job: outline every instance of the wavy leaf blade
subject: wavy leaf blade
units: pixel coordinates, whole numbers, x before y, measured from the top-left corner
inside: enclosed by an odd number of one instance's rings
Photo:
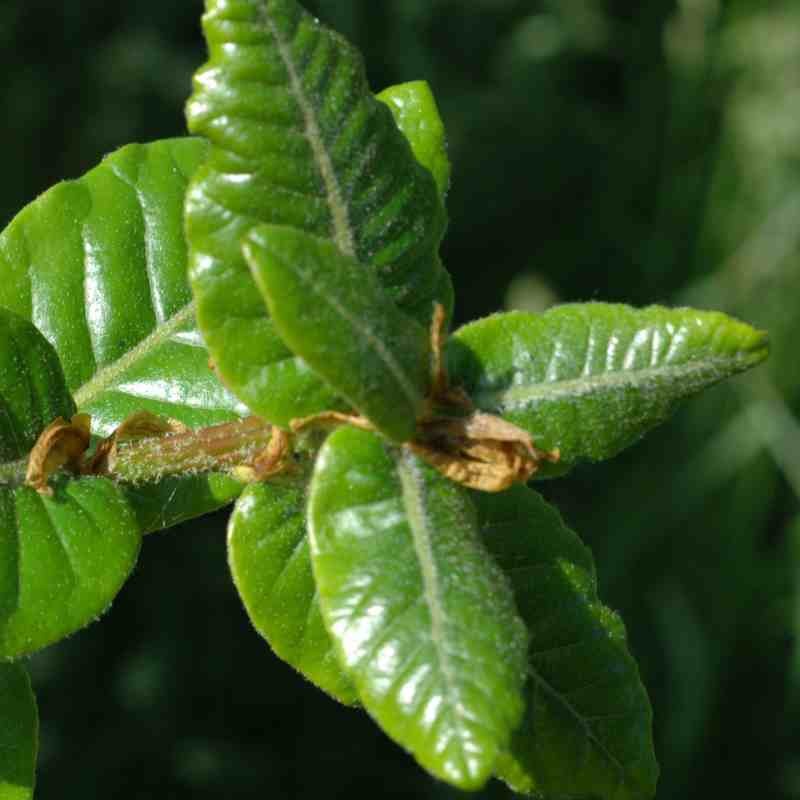
[[[352,705],[357,702],[357,694],[339,664],[321,614],[312,568],[306,527],[305,496],[302,490],[256,483],[247,488],[236,503],[228,528],[228,559],[234,582],[247,612],[256,630],[264,637],[276,654],[323,690],[344,704]]]
[[[27,673],[20,664],[0,664],[0,756],[0,799],[5,800],[30,800],[33,796],[36,759],[38,747],[38,717],[35,699]]]
[[[183,204],[188,180],[207,153],[207,144],[198,139],[176,139],[121,148],[80,179],[59,183],[20,212],[0,236],[0,304],[34,323],[56,350],[80,411],[92,414],[93,432],[106,435],[134,411],[147,410],[197,428],[234,419],[245,411],[209,369],[208,354],[194,320],[194,308],[187,276],[187,257],[183,226]],[[133,501],[143,503],[142,514],[152,517],[149,508],[160,501],[159,518],[164,525],[217,508],[219,492],[211,487],[198,493],[195,512],[189,512],[197,479],[182,484],[170,483],[171,501],[157,488],[139,487]]]
[[[646,800],[654,796],[658,773],[652,742],[652,711],[636,665],[629,652],[622,620],[598,600],[592,554],[563,522],[557,511],[530,489],[521,486],[496,495],[474,493],[485,544],[512,581],[516,602],[530,633],[529,658],[528,706],[524,721],[513,737],[508,751],[498,763],[498,774],[516,791],[539,797],[595,797],[605,800]]]
[[[462,384],[480,409],[500,415],[529,431],[543,449],[558,448],[561,453],[560,472],[584,460],[596,461],[612,457],[669,416],[680,401],[721,380],[755,366],[767,357],[768,347],[767,335],[720,313],[652,306],[644,309],[600,303],[563,305],[538,316],[521,312],[494,315],[462,327],[448,343],[448,363],[453,382]]]
[[[490,775],[499,751],[505,748],[521,715],[526,633],[515,611],[508,584],[479,541],[474,510],[465,492],[433,471],[411,454],[390,448],[375,434],[344,427],[328,438],[319,456],[310,491],[309,509],[312,560],[324,618],[344,666],[354,680],[365,708],[394,740],[412,752],[420,763],[438,777],[466,790],[480,787]]]
[[[283,224],[335,242],[340,251],[374,270],[395,301],[427,324],[435,301],[448,288],[435,259],[446,221],[431,174],[418,164],[387,108],[370,94],[359,53],[339,36],[323,27],[293,0],[208,0],[204,26],[211,60],[195,76],[195,92],[186,109],[189,129],[212,142],[210,158],[193,179],[186,206],[187,231],[191,247],[191,278],[198,305],[198,320],[223,377],[249,407],[277,425],[335,406],[334,397],[321,395],[314,406],[308,373],[279,340],[240,251],[241,240],[258,224]]]
[[[401,442],[413,437],[417,419],[424,407],[430,368],[428,333],[412,319],[394,306],[379,282],[354,259],[343,255],[332,241],[312,236],[292,228],[263,225],[250,233],[243,246],[246,257],[276,326],[285,342],[334,389],[390,438]]]
[[[65,479],[57,480],[53,497],[44,496],[27,487],[8,488],[0,486],[0,650],[0,659],[17,658],[47,646],[83,628],[104,613],[130,574],[137,560],[141,539],[136,517],[119,487],[104,478]]]

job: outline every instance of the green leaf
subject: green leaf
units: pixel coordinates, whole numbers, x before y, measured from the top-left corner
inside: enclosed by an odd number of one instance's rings
[[[141,538],[136,519],[120,488],[108,480],[91,478],[73,479],[64,475],[50,481],[57,487],[51,498],[23,485],[28,453],[46,426],[57,416],[69,417],[75,410],[54,350],[30,322],[0,308],[0,467],[0,661],[35,651],[85,626],[105,610],[135,565]]]
[[[499,752],[504,749],[521,717],[526,641],[525,630],[515,611],[509,585],[480,542],[474,509],[465,491],[439,475],[409,452],[392,448],[375,434],[343,427],[326,440],[318,458],[310,492],[311,555],[324,618],[345,667],[356,684],[363,705],[385,731],[436,776],[464,789],[478,789],[491,774]]]
[[[142,534],[160,531],[227,505],[236,499],[242,491],[243,484],[223,472],[185,476],[162,477],[157,483],[121,486],[123,492],[134,511]]]
[[[415,81],[389,87],[377,95],[377,99],[386,104],[391,111],[398,126],[408,140],[419,163],[431,172],[436,182],[440,197],[444,198],[450,185],[451,165],[447,152],[446,133],[431,87],[426,81]]]
[[[340,702],[351,705],[357,702],[357,694],[339,664],[321,615],[311,563],[306,524],[304,492],[298,489],[256,483],[247,488],[236,503],[228,528],[228,552],[230,568],[238,591],[254,627],[268,642],[276,654]]]
[[[204,27],[211,59],[195,76],[195,91],[186,111],[190,130],[212,141],[209,159],[194,177],[186,200],[187,233],[190,244],[190,276],[197,301],[200,326],[223,379],[250,408],[274,424],[287,425],[290,420],[337,406],[335,395],[281,342],[241,253],[241,241],[255,226],[266,223],[290,226],[333,241],[341,252],[373,270],[396,303],[427,326],[435,300],[444,299],[449,287],[436,253],[447,222],[431,174],[418,163],[387,107],[370,94],[360,54],[338,35],[327,29],[292,0],[207,0]]]
[[[30,800],[33,796],[35,777],[35,768],[38,745],[38,719],[35,699],[26,670],[21,665],[0,663],[0,800]]]
[[[589,797],[605,800],[646,800],[654,796],[658,773],[652,742],[652,711],[635,663],[628,650],[624,625],[618,616],[598,601],[592,554],[564,524],[557,511],[529,488],[520,486],[499,494],[473,493],[487,547],[512,580],[516,602],[530,633],[526,715],[506,754],[498,761],[498,774],[516,791],[547,799]]]
[[[408,141],[419,163],[431,172],[437,184],[443,215],[445,198],[450,184],[451,165],[447,151],[445,128],[429,83],[423,81],[415,81],[389,87],[375,97],[388,106],[399,128]],[[444,306],[447,320],[453,319],[454,291],[451,276],[436,255],[439,274],[439,287],[434,292],[434,297]],[[426,300],[418,309],[406,308],[407,312],[419,319],[426,319],[430,304]]]
[[[27,457],[43,429],[59,416],[69,419],[75,412],[75,405],[66,385],[57,354],[30,322],[0,307],[0,479],[15,467],[10,463]]]
[[[182,208],[188,180],[208,150],[200,139],[176,139],[122,148],[78,180],[60,183],[23,209],[0,236],[0,304],[33,322],[55,348],[80,411],[92,414],[94,433],[108,434],[133,411],[146,410],[198,427],[234,419],[247,410],[227,392],[209,368],[208,355],[194,321],[194,309],[188,282]],[[225,491],[213,488],[195,493],[201,482],[194,478],[183,483],[170,481],[168,503],[160,486],[138,488],[134,499],[144,517],[152,517],[151,508],[159,504],[159,518],[165,527],[183,517],[212,511],[239,489],[229,481]]]
[[[0,484],[0,659],[9,659],[33,652],[59,640],[86,626],[105,611],[128,577],[137,560],[141,538],[136,518],[121,490],[109,480],[100,478],[63,479],[55,480],[55,494],[50,498],[24,486],[11,487]]]
[[[374,275],[366,270],[353,258],[342,254],[331,240],[312,236],[296,229],[277,226],[263,226],[253,230],[243,244],[245,255],[265,299],[275,326],[286,343],[334,389],[390,438],[403,442],[413,437],[417,418],[423,410],[430,369],[429,333],[394,305]]]
[[[680,401],[721,380],[759,364],[768,354],[767,335],[720,313],[652,306],[639,310],[621,305],[589,303],[559,306],[539,316],[521,312],[495,315],[460,328],[448,343],[448,363],[452,380],[466,389],[479,409],[500,415],[530,432],[541,449],[559,448],[561,455],[560,472],[581,461],[607,459],[639,439],[644,433],[666,419]]]

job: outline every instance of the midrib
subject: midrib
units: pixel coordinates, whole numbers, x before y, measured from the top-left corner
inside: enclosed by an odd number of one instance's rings
[[[271,18],[266,8],[266,1],[262,0],[257,7],[260,21],[275,41],[281,59],[286,69],[291,88],[303,116],[306,137],[311,147],[324,184],[326,199],[332,215],[333,239],[341,252],[352,257],[356,256],[355,236],[350,223],[348,208],[345,203],[331,157],[325,145],[315,111],[305,92],[288,43],[284,39],[278,27]]]
[[[645,383],[656,378],[668,378],[677,381],[711,372],[720,371],[720,378],[731,372],[731,364],[738,362],[747,363],[749,354],[742,354],[732,358],[717,358],[675,366],[653,367],[630,371],[618,371],[560,381],[544,382],[501,389],[478,390],[472,393],[473,400],[479,408],[502,408],[509,409],[526,407],[539,401],[548,400],[570,399],[606,389],[612,389],[639,383]]]
[[[300,279],[309,289],[313,293],[331,308],[355,330],[359,333],[370,346],[395,379],[400,390],[412,407],[416,408],[421,401],[421,395],[393,353],[366,323],[353,314],[332,294],[321,290],[310,274],[305,271],[297,264],[288,264],[289,268],[294,270]]]
[[[190,302],[162,324],[158,326],[146,337],[117,360],[106,365],[97,371],[93,377],[79,388],[74,394],[75,403],[80,410],[90,404],[139,360],[144,358],[170,338],[187,322],[193,318],[194,312],[194,303]]]
[[[622,763],[607,749],[594,732],[588,722],[569,701],[546,680],[534,667],[530,667],[529,675],[540,689],[550,696],[553,701],[561,705],[583,730],[588,740],[595,748],[619,773],[621,785],[625,785],[627,781],[627,773]]]
[[[407,453],[394,457],[400,479],[403,502],[408,514],[413,543],[422,576],[423,594],[431,616],[431,637],[440,667],[449,708],[454,715],[460,718],[462,714],[456,687],[457,680],[445,644],[445,618],[446,614],[440,592],[440,580],[433,553],[432,534],[429,528],[426,511],[423,485],[424,479]]]

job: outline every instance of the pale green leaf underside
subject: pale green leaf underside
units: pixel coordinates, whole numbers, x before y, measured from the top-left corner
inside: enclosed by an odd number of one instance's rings
[[[176,139],[122,148],[78,180],[60,183],[23,209],[0,236],[0,304],[32,321],[55,348],[80,411],[92,414],[94,433],[107,434],[132,412],[144,409],[198,427],[233,419],[247,410],[226,391],[209,367],[207,351],[194,321],[194,310],[187,275],[186,245],[183,233],[183,203],[188,180],[208,150],[200,139]],[[161,487],[140,488],[133,500],[142,503],[141,518],[169,525],[183,517],[209,511],[237,492],[236,484],[214,477],[215,486],[203,488],[196,479],[182,484],[173,480],[166,496]],[[194,510],[190,510],[193,492],[199,498]]]
[[[276,327],[285,342],[339,394],[387,436],[400,442],[412,438],[424,406],[430,370],[429,333],[394,305],[377,279],[353,258],[342,254],[331,240],[312,236],[296,229],[277,226],[261,226],[250,233],[243,245],[246,258]]]
[[[518,487],[497,495],[473,493],[486,545],[513,583],[516,604],[528,628],[530,638],[526,717],[512,739],[511,746],[498,763],[498,772],[516,791],[551,800],[591,797],[600,800],[647,800],[654,795],[658,772],[652,741],[652,713],[647,695],[627,646],[624,625],[617,615],[598,601],[592,554],[563,523],[558,513],[537,494],[526,487]]]
[[[438,777],[466,790],[480,787],[491,774],[498,752],[506,747],[523,711],[521,694],[525,668],[525,630],[515,611],[509,586],[478,540],[474,508],[463,490],[434,472],[411,454],[391,449],[375,434],[343,427],[328,439],[318,458],[310,493],[311,554],[323,615],[343,665],[355,682],[364,707],[393,739],[410,751],[422,765]]]
[[[279,339],[242,255],[240,242],[259,223],[286,225],[333,241],[340,251],[372,270],[400,306],[427,325],[435,300],[447,300],[449,285],[436,254],[446,221],[432,176],[417,161],[386,106],[374,99],[367,86],[360,54],[339,36],[323,27],[293,0],[207,0],[204,27],[211,60],[195,75],[195,90],[186,110],[190,130],[212,142],[210,157],[191,182],[186,211],[192,285],[198,304],[198,320],[225,383],[253,410],[278,425],[337,405],[335,397]]]
[[[607,459],[640,438],[646,431],[665,420],[680,401],[721,380],[756,365],[768,355],[767,335],[720,313],[652,306],[641,310],[621,305],[589,303],[560,306],[540,315],[517,312],[495,315],[460,328],[448,344],[448,362],[453,382],[463,385],[479,408],[500,415],[531,432],[540,448],[560,448],[562,470],[580,461]]]
[[[129,575],[138,557],[141,536],[135,515],[119,487],[104,478],[61,479],[55,481],[55,494],[48,498],[27,487],[0,487],[0,659],[14,658],[36,651],[88,625],[105,611]]]
[[[228,528],[228,559],[236,587],[254,627],[268,642],[276,654],[337,700],[350,706],[358,701],[355,691],[339,664],[321,615],[311,564],[306,524],[304,491],[265,484],[256,484],[247,488],[236,503]]]
[[[33,796],[36,758],[38,747],[38,718],[35,700],[27,673],[21,665],[0,663],[0,800],[30,800]]]

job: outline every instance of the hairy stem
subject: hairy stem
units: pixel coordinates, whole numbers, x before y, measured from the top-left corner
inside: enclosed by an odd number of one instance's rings
[[[108,460],[107,472],[112,478],[129,483],[141,483],[155,481],[170,475],[186,475],[217,471],[228,471],[236,467],[246,465],[269,444],[274,427],[257,417],[252,416],[244,419],[197,430],[187,430],[145,438],[118,441]]]

